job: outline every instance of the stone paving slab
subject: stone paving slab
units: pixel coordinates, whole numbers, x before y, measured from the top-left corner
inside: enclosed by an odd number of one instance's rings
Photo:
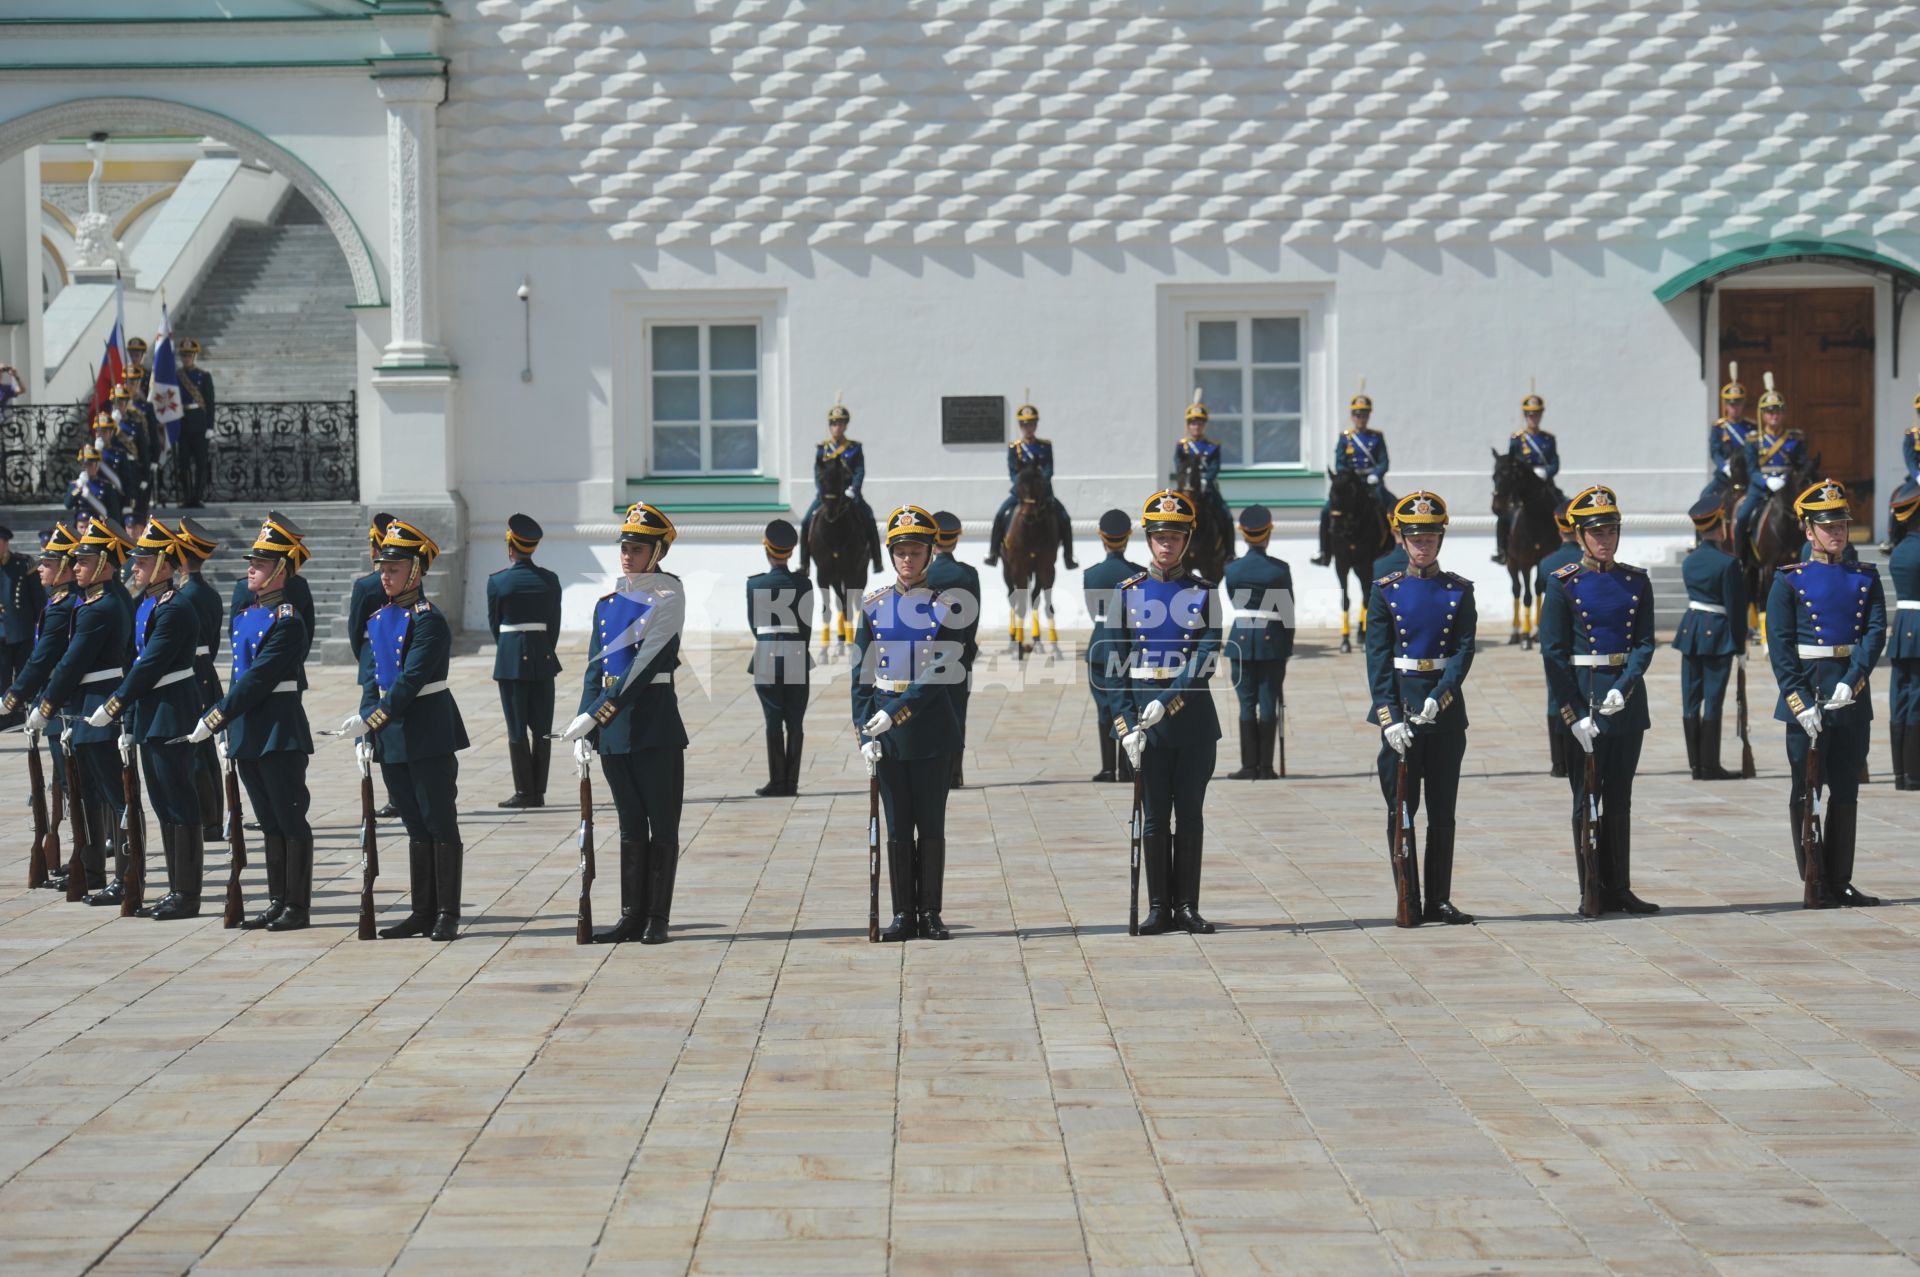
[[[844,666],[818,670],[800,797],[761,801],[760,719],[738,645],[691,649],[680,683],[692,744],[673,945],[655,948],[574,945],[576,786],[558,765],[547,810],[499,812],[509,775],[487,658],[458,658],[452,680],[476,746],[460,760],[468,870],[459,942],[356,943],[358,801],[350,749],[328,743],[313,760],[317,927],[285,936],[221,930],[217,913],[179,925],[120,919],[24,889],[25,808],[0,829],[0,1266],[9,1272],[920,1273],[1908,1273],[1920,1271],[1920,795],[1894,793],[1883,772],[1862,792],[1858,881],[1897,903],[1872,911],[1801,912],[1787,832],[1785,755],[1764,660],[1752,661],[1757,780],[1689,783],[1675,713],[1678,663],[1663,651],[1648,682],[1656,714],[1636,794],[1635,886],[1666,909],[1654,918],[1575,919],[1566,785],[1546,776],[1538,654],[1489,644],[1474,665],[1454,896],[1479,926],[1396,930],[1361,658],[1309,634],[1288,678],[1288,780],[1214,783],[1208,806],[1205,911],[1223,926],[1213,938],[1125,936],[1127,788],[1086,784],[1098,758],[1080,661],[988,653],[976,679],[966,788],[951,799],[947,945],[865,943],[867,790],[850,743]],[[617,911],[615,816],[597,784],[601,925]],[[353,706],[347,673],[321,669],[307,706],[322,726]],[[403,834],[385,825],[382,921],[404,908]],[[25,792],[22,740],[0,740],[0,793]]]

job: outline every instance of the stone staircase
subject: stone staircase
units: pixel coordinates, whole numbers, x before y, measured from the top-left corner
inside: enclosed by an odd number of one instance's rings
[[[343,400],[356,386],[355,324],[348,308],[355,298],[350,272],[336,240],[303,194],[291,191],[272,225],[237,227],[186,309],[174,318],[176,334],[198,338],[205,348],[201,363],[213,374],[221,402]]]

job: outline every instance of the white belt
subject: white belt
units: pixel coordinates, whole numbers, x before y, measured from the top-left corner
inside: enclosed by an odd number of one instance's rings
[[[601,683],[603,689],[615,689],[625,682],[625,676],[603,676]],[[657,673],[649,682],[653,684],[672,684],[672,675],[671,671]],[[437,687],[444,688],[447,684],[441,683]]]
[[[1895,606],[1897,610],[1920,610],[1920,599],[1911,599],[1907,600],[1898,600]]]
[[[872,684],[875,689],[892,693],[903,693],[911,687],[913,681],[907,680],[880,678],[876,677]]]
[[[1186,669],[1184,665],[1164,667],[1137,665],[1129,668],[1128,677],[1139,679],[1175,679]]]
[[[1831,658],[1844,658],[1850,656],[1854,650],[1854,645],[1849,644],[1837,645],[1818,645],[1800,644],[1797,648],[1798,656],[1804,659]]]
[[[275,685],[271,690],[270,694],[295,692],[299,691],[297,680],[285,680]]]
[[[1611,653],[1605,654],[1593,653],[1591,654],[1576,654],[1571,657],[1572,665],[1580,667],[1621,667],[1627,662],[1627,653]]]
[[[1396,670],[1415,672],[1432,672],[1443,669],[1449,658],[1415,658],[1397,657],[1392,661]]]
[[[761,626],[756,634],[755,638],[763,638],[771,636],[797,634],[802,632],[799,626]]]
[[[117,668],[110,669],[96,670],[83,675],[79,681],[82,685],[118,679],[123,676],[123,669]]]
[[[449,681],[442,680],[423,685],[416,693],[416,698],[447,691],[449,687]]]
[[[196,672],[189,668],[172,672],[161,676],[154,685],[156,689],[194,677]]]
[[[1688,605],[1689,610],[1704,612],[1719,615],[1727,615],[1728,610],[1726,606],[1718,604],[1689,600]]]
[[[498,628],[501,633],[518,632],[545,632],[549,626],[543,622],[526,622],[524,623],[503,623]]]
[[[194,651],[194,655],[199,656],[210,656],[212,652],[210,645],[200,645],[195,647]]]

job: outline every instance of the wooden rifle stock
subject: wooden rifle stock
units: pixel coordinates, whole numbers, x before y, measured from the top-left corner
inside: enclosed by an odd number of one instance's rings
[[[230,929],[239,926],[243,909],[242,873],[246,865],[246,855],[244,839],[244,824],[241,813],[240,792],[235,763],[229,758],[223,761],[223,779],[227,818],[226,834],[229,844],[230,864],[223,915],[223,927]]]
[[[39,734],[35,732],[28,735],[29,804],[33,828],[33,836],[28,867],[30,889],[40,888],[46,878],[49,839],[52,833],[46,792],[45,779],[39,749]]]
[[[868,853],[869,861],[869,915],[868,938],[870,943],[878,943],[880,939],[879,916],[880,846],[879,830],[880,814],[879,783],[877,773],[870,778],[869,795]]]
[[[580,870],[581,880],[575,943],[583,945],[592,943],[591,889],[597,874],[592,808],[592,793],[589,765],[581,764],[579,771],[579,796],[580,808],[579,847],[581,853]]]
[[[1412,833],[1408,807],[1408,766],[1405,756],[1401,755],[1396,765],[1395,795],[1392,825],[1393,830],[1392,865],[1397,898],[1395,922],[1398,927],[1413,927],[1420,924],[1422,913],[1417,859],[1412,844]]]
[[[1805,788],[1800,823],[1800,839],[1804,861],[1803,907],[1821,908],[1820,901],[1825,892],[1825,849],[1818,808],[1818,786],[1820,755],[1818,740],[1817,736],[1811,738],[1805,762]]]
[[[123,800],[125,804],[124,839],[127,869],[123,880],[120,917],[137,916],[144,905],[146,837],[142,792],[136,746],[130,746],[123,756],[122,775]]]
[[[1134,771],[1129,828],[1130,850],[1130,894],[1128,932],[1130,936],[1139,936],[1139,900],[1143,847],[1143,777],[1141,769],[1136,767]]]
[[[1741,776],[1744,780],[1756,777],[1756,770],[1749,732],[1749,714],[1744,656],[1736,658],[1736,692],[1737,726],[1742,748]]]
[[[362,759],[360,784],[362,851],[362,879],[358,915],[357,938],[362,941],[375,939],[373,886],[379,874],[375,806],[371,762]]]
[[[66,784],[73,850],[69,865],[66,898],[67,902],[77,902],[85,899],[86,893],[85,850],[91,843],[90,831],[86,816],[80,772],[76,752],[70,744],[66,752]]]

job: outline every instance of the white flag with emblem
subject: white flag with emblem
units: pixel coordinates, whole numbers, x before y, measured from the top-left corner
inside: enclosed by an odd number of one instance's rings
[[[165,428],[166,445],[161,452],[162,460],[178,439],[179,427],[184,411],[177,361],[166,304],[162,301],[160,326],[153,343],[153,360],[149,382],[148,399],[155,417]]]

